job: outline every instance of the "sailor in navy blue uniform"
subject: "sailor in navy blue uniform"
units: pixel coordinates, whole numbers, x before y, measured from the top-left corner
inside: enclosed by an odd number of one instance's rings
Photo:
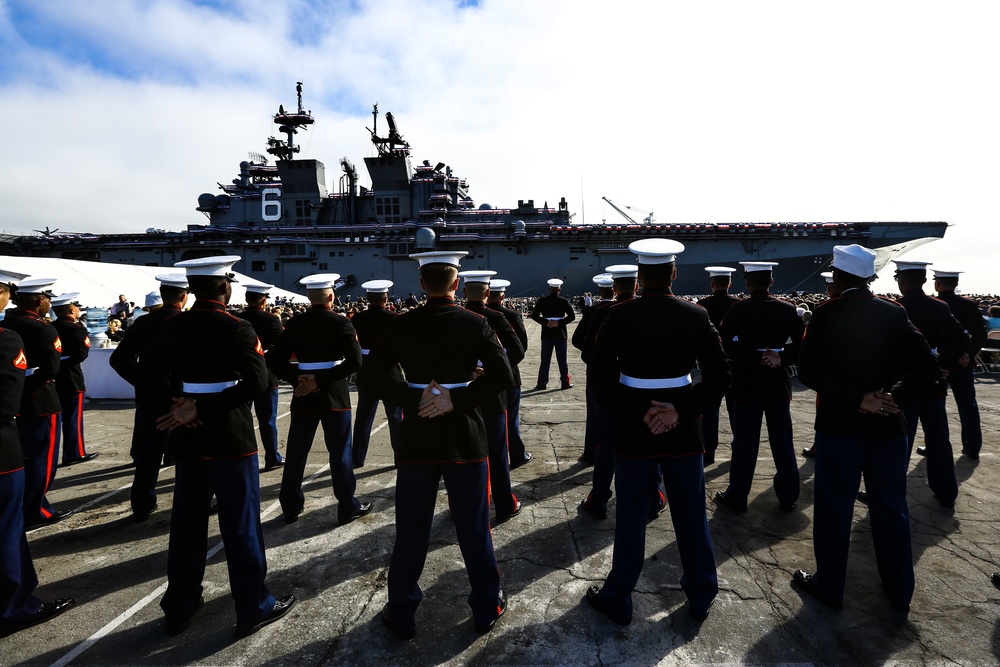
[[[569,301],[560,295],[563,280],[554,278],[547,281],[550,293],[537,300],[530,316],[532,320],[541,325],[541,353],[537,384],[534,390],[543,390],[547,387],[550,363],[553,350],[555,351],[560,374],[561,389],[565,390],[572,387],[567,360],[567,325],[575,319],[575,313]]]
[[[895,277],[902,296],[897,300],[904,307],[911,322],[924,335],[943,368],[953,368],[960,356],[969,354],[971,345],[969,337],[946,303],[923,293],[928,262],[893,260],[896,265]],[[947,379],[943,376],[934,386],[934,392],[901,405],[906,422],[909,447],[912,453],[918,420],[923,429],[925,448],[927,457],[926,466],[928,484],[935,497],[943,507],[950,508],[954,506],[958,491],[946,409]]]
[[[398,314],[388,309],[388,291],[394,282],[380,279],[364,282],[361,287],[367,291],[369,306],[366,310],[355,313],[351,321],[356,331],[362,354],[362,367],[371,349]],[[352,448],[353,466],[358,469],[364,466],[369,446],[372,428],[380,399],[370,388],[358,385],[357,390],[357,399]],[[399,407],[383,400],[383,405],[389,432],[390,442],[395,442],[398,436],[402,412]],[[398,366],[392,369],[395,381],[402,381],[402,372]]]
[[[458,286],[457,269],[464,252],[437,251],[410,255],[420,262],[420,282],[427,295],[427,304],[399,315],[373,349],[360,373],[360,383],[374,386],[379,395],[402,407],[404,413],[400,440],[393,446],[397,471],[396,494],[396,535],[388,575],[388,602],[383,609],[382,620],[398,638],[412,638],[416,631],[414,615],[423,596],[418,581],[426,559],[440,480],[444,478],[459,543],[472,589],[468,599],[477,632],[488,632],[508,605],[503,592],[490,529],[487,433],[478,406],[509,386],[514,378],[499,340],[484,317],[460,307],[453,298]],[[393,381],[390,371],[398,362],[403,368],[407,382]],[[475,371],[480,362],[483,370],[480,376]]]
[[[969,458],[978,459],[982,444],[982,433],[978,403],[976,397],[974,374],[976,356],[984,345],[987,337],[985,322],[978,306],[973,300],[955,294],[961,272],[934,268],[934,283],[938,298],[946,302],[971,339],[971,349],[968,356],[962,355],[954,365],[948,368],[948,383],[953,393],[961,424],[962,453]]]
[[[488,440],[490,489],[496,513],[496,523],[502,523],[521,513],[522,505],[512,490],[509,468],[510,459],[507,444],[506,387],[480,405]],[[503,348],[510,366],[516,365],[524,358],[524,351],[519,339],[503,314],[486,307],[486,298],[489,292],[489,279],[497,273],[489,270],[463,271],[458,274],[464,281],[463,293],[467,301],[466,309],[484,317],[497,336]],[[477,366],[476,374],[483,372],[481,366]]]
[[[628,625],[633,617],[632,593],[640,576],[645,556],[645,533],[650,507],[650,499],[662,470],[683,573],[680,583],[689,600],[688,614],[698,621],[705,619],[719,588],[706,513],[701,418],[705,408],[721,398],[729,383],[730,375],[725,352],[705,309],[673,296],[670,287],[676,274],[675,258],[684,245],[667,239],[643,239],[628,246],[637,255],[642,297],[612,306],[597,336],[592,362],[602,402],[612,406],[615,419],[615,481],[617,497],[615,540],[611,571],[600,589],[595,585],[587,591],[587,601],[617,624]],[[701,367],[701,382],[692,385],[691,374],[697,361]]]
[[[372,508],[372,503],[362,503],[355,497],[356,479],[353,471],[351,430],[352,414],[347,378],[360,368],[362,355],[355,331],[349,319],[333,311],[334,285],[340,274],[318,274],[301,278],[312,307],[289,320],[282,334],[267,355],[268,365],[276,374],[294,387],[284,469],[279,497],[286,524],[296,521],[304,507],[303,478],[307,460],[318,426],[322,424],[325,445],[329,455],[333,493],[338,502],[338,519],[341,526],[368,514]],[[291,361],[294,354],[297,364]]]
[[[14,418],[21,402],[27,362],[20,336],[14,331],[0,328],[0,638],[48,620],[70,608],[74,603],[74,599],[63,599],[45,603],[33,595],[38,583],[25,534],[22,510],[25,476],[24,458],[20,448],[18,433]],[[14,288],[12,278],[0,274],[0,312],[6,307]]]
[[[123,379],[135,388],[135,409],[130,454],[135,467],[130,494],[130,501],[134,521],[146,521],[157,506],[156,487],[160,468],[168,449],[169,432],[157,428],[156,420],[172,408],[172,391],[158,379],[145,375],[140,368],[140,359],[153,344],[167,320],[181,313],[188,300],[188,277],[182,273],[156,275],[156,279],[160,284],[158,291],[161,303],[160,307],[135,320],[111,355],[109,364]]]
[[[84,425],[84,408],[85,380],[81,365],[89,355],[90,341],[86,327],[79,322],[80,310],[74,299],[80,295],[77,291],[53,297],[50,301],[53,313],[57,316],[53,324],[58,332],[62,347],[60,370],[56,375],[55,382],[62,412],[62,465],[71,465],[92,460],[98,457],[98,453],[87,453],[85,448]]]
[[[837,294],[834,284],[832,271],[822,272],[819,275],[824,278],[826,293],[829,299],[836,298]],[[814,444],[808,448],[803,448],[802,453],[805,458],[815,458],[815,435],[814,433]]]
[[[18,307],[5,315],[4,326],[18,333],[22,339],[27,360],[26,379],[16,422],[21,445],[25,458],[24,521],[26,528],[55,523],[71,515],[72,511],[58,512],[51,507],[45,496],[55,477],[60,445],[61,408],[54,380],[61,364],[62,344],[56,328],[43,319],[50,309],[51,289],[56,279],[40,278],[20,281],[13,297]]]
[[[731,286],[731,275],[736,269],[728,267],[716,266],[710,266],[705,269],[709,274],[712,294],[697,301],[697,304],[703,307],[708,311],[711,322],[718,329],[730,306],[741,300],[729,294],[729,290]],[[715,455],[718,448],[718,434],[721,404],[709,408],[703,416],[702,424],[705,441],[705,453],[704,462],[706,466],[715,463]],[[727,399],[727,413],[729,408]]]
[[[602,273],[592,277],[597,289],[598,300],[592,302],[589,307],[585,307],[571,339],[572,345],[581,351],[581,359],[587,364],[589,357],[586,342],[588,338],[588,331],[595,331],[603,319],[603,315],[597,315],[598,312],[603,312],[614,303],[614,279],[610,273]],[[595,423],[597,411],[596,402],[596,389],[589,385],[589,366],[587,372],[588,381],[585,387],[586,417],[583,452],[579,460],[587,465],[594,465],[598,443],[597,428]]]
[[[506,412],[507,418],[508,447],[510,458],[510,470],[515,469],[531,461],[534,457],[526,449],[520,434],[519,423],[522,381],[518,364],[511,363],[515,383],[506,390],[507,408]],[[491,279],[489,285],[490,289],[486,306],[503,314],[519,340],[526,354],[528,347],[528,339],[522,315],[519,311],[503,306],[506,290],[511,285],[510,281],[503,279]]]
[[[792,584],[834,608],[842,607],[855,502],[863,475],[865,481],[871,525],[881,583],[894,609],[908,611],[914,587],[913,560],[906,492],[908,447],[905,426],[899,406],[930,392],[942,372],[927,343],[907,317],[905,309],[897,303],[874,296],[867,285],[875,273],[875,252],[859,245],[834,246],[833,275],[838,297],[815,308],[804,338],[798,360],[799,380],[817,392],[814,525],[815,575],[797,569]]]
[[[268,387],[253,402],[264,454],[264,471],[267,472],[283,466],[284,460],[278,449],[278,440],[276,423],[278,404],[278,377],[269,369],[268,378]],[[246,308],[239,316],[251,323],[266,353],[275,344],[282,332],[281,322],[278,317],[264,310],[270,290],[274,289],[273,285],[251,281],[244,285],[246,293]]]
[[[794,364],[805,326],[794,305],[769,295],[768,289],[772,283],[772,269],[776,262],[742,262],[750,298],[731,305],[721,323],[720,335],[731,362],[733,382],[728,394],[731,400],[730,413],[733,432],[732,458],[727,490],[716,493],[716,502],[741,511],[746,510],[759,451],[762,420],[766,420],[768,438],[776,469],[772,485],[782,510],[791,511],[798,501],[800,480],[792,434],[790,403],[792,395],[789,365]]]
[[[250,323],[225,312],[232,293],[230,268],[240,257],[226,256],[185,260],[174,265],[185,270],[196,301],[191,309],[163,321],[159,336],[140,358],[140,372],[163,383],[162,390],[174,393],[173,408],[158,419],[159,428],[172,430],[177,459],[167,565],[168,586],[160,605],[165,614],[167,634],[181,634],[204,604],[202,582],[205,570],[210,503],[213,492],[217,500],[219,528],[224,542],[232,596],[236,607],[236,635],[243,638],[285,615],[296,600],[292,595],[276,600],[264,584],[267,569],[260,515],[260,497],[257,446],[249,404],[267,385],[267,372],[262,348]]]

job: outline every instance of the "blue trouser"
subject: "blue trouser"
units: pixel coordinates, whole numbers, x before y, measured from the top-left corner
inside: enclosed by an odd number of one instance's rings
[[[616,456],[616,491],[618,495],[612,568],[604,583],[600,594],[610,616],[618,622],[629,623],[632,618],[632,594],[641,573],[645,555],[645,535],[650,509],[650,498],[662,471],[683,573],[680,583],[688,598],[691,612],[698,614],[706,613],[718,593],[717,573],[705,507],[705,488],[702,455],[695,455],[639,458]]]
[[[84,436],[84,391],[65,393],[60,392],[58,396],[62,410],[62,462],[65,464],[80,460],[86,456]]]
[[[270,387],[253,400],[253,407],[257,418],[259,431],[265,455],[265,466],[271,466],[284,461],[278,449],[278,441],[276,423],[279,396],[277,387]]]
[[[974,369],[971,364],[967,368],[955,367],[949,371],[948,382],[954,396],[961,424],[961,431],[962,451],[967,454],[978,455],[982,447],[982,434],[979,409],[975,388]]]
[[[45,496],[55,477],[59,454],[61,415],[57,413],[52,415],[34,416],[20,416],[15,419],[25,460],[24,503],[24,524],[29,526],[52,518],[54,511]]]
[[[751,488],[759,451],[762,421],[766,419],[768,437],[776,471],[773,481],[773,487],[780,504],[788,506],[795,504],[799,496],[799,473],[792,435],[792,426],[789,401],[783,398],[771,399],[732,401],[731,412],[733,439],[729,484],[725,493],[727,498],[738,504],[746,505]]]
[[[615,468],[617,458],[614,453],[614,436],[615,432],[614,413],[609,407],[595,403],[595,415],[594,420],[596,435],[597,445],[592,476],[592,489],[588,495],[587,501],[590,507],[596,510],[605,510],[612,496],[612,484],[615,478]],[[663,507],[665,500],[662,475],[660,475],[657,488],[653,494],[653,503],[657,510]]]
[[[0,474],[0,633],[20,626],[41,609],[42,602],[33,595],[38,583],[25,535],[22,508],[25,480],[24,469]]]
[[[322,423],[325,444],[328,452],[334,496],[338,501],[338,517],[341,522],[349,520],[360,510],[360,502],[355,498],[356,482],[352,463],[351,410],[316,413],[292,413],[286,446],[286,454],[279,497],[283,512],[287,515],[298,515],[304,507],[304,497],[302,485],[308,455],[318,426]]]
[[[590,386],[589,379],[585,391],[586,418],[583,453],[581,457],[586,463],[594,464],[596,460],[598,444],[597,425],[597,418],[598,406],[596,400],[596,392]]]
[[[211,497],[214,493],[218,503],[218,521],[225,549],[231,593],[235,603],[238,628],[249,628],[264,619],[274,608],[275,600],[266,587],[265,580],[267,569],[263,536],[260,518],[260,498],[258,464],[256,456],[234,458],[177,462],[175,470],[175,484],[167,563],[168,587],[160,605],[168,619],[179,622],[194,613],[202,594],[202,585],[208,548],[208,528]]]
[[[371,433],[379,402],[378,396],[369,389],[357,388],[358,395],[356,408],[352,448],[353,467],[362,467],[365,463],[370,442]],[[383,402],[391,443],[396,442],[402,418],[402,410],[388,402]]]
[[[570,383],[570,379],[567,358],[567,340],[562,338],[542,338],[540,347],[541,355],[539,368],[537,385],[541,387],[547,386],[552,353],[554,348],[560,373],[560,379],[561,385],[565,386]]]
[[[426,560],[439,484],[442,477],[448,494],[460,549],[465,563],[471,588],[468,601],[477,625],[486,625],[497,616],[500,580],[490,527],[490,512],[488,494],[488,464],[484,460],[476,463],[398,464],[395,500],[396,518],[396,535],[388,575],[388,613],[393,628],[404,632],[415,628],[414,615],[423,596],[418,582]]]
[[[516,462],[524,461],[526,454],[525,445],[520,435],[519,426],[519,422],[521,395],[521,387],[517,386],[506,389],[507,409],[506,414],[508,447],[511,461]]]
[[[893,604],[909,605],[914,589],[914,572],[908,508],[906,496],[907,442],[905,435],[878,438],[858,436],[845,436],[817,433],[814,484],[814,546],[817,568],[812,582],[823,599],[837,604],[843,600],[855,502],[863,474],[878,570],[883,585]]]
[[[903,413],[906,420],[908,444],[908,458],[912,451],[916,434],[918,419],[923,428],[926,451],[926,468],[928,484],[934,495],[943,503],[953,503],[957,497],[958,487],[955,472],[953,453],[950,441],[945,394],[918,399],[903,407]]]
[[[517,501],[512,491],[510,476],[505,411],[487,411],[483,410],[482,415],[486,430],[488,446],[489,476],[490,490],[498,521],[502,521],[510,517],[516,509]]]
[[[135,469],[130,495],[132,511],[139,516],[153,510],[157,501],[156,487],[160,468],[169,438],[169,432],[156,429],[156,419],[162,414],[151,406],[137,403],[135,411],[131,451]]]
[[[702,425],[704,442],[706,454],[714,455],[718,448],[719,440],[718,432],[719,428],[722,399],[720,400],[702,414]],[[727,412],[731,414],[731,410],[728,397],[726,399]]]

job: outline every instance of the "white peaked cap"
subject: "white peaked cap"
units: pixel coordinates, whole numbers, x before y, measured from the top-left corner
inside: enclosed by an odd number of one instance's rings
[[[508,280],[504,279],[494,279],[490,281],[489,285],[491,291],[496,292],[505,292],[507,288],[512,283]]]
[[[299,280],[299,284],[308,290],[313,289],[317,290],[326,289],[335,289],[335,284],[341,275],[334,273],[325,273],[323,274],[315,274],[304,277]]]
[[[473,283],[489,284],[491,277],[496,275],[497,271],[487,270],[470,270],[468,271],[463,271],[458,274],[463,279],[466,284]]]
[[[605,272],[611,274],[613,280],[628,278],[638,278],[638,265],[632,264],[620,264],[606,267]]]
[[[960,270],[938,269],[933,269],[935,279],[940,278],[959,278],[960,274],[964,272]]]
[[[710,273],[710,277],[723,276],[730,277],[737,270],[734,268],[718,266],[710,266],[705,268],[705,270]]]
[[[833,246],[833,267],[857,277],[868,278],[875,274],[875,261],[876,255],[875,251],[857,244]]]
[[[778,266],[778,262],[771,262],[752,261],[748,262],[739,262],[743,268],[745,273],[764,271],[770,272],[774,266]]]
[[[61,294],[50,299],[50,306],[64,306],[73,303],[74,301],[80,294],[79,292],[71,292],[69,293]]]
[[[217,256],[200,258],[182,261],[174,264],[174,267],[184,269],[188,277],[195,276],[207,276],[226,277],[232,272],[232,267],[236,262],[240,261],[241,257],[233,255],[231,256]]]
[[[446,264],[459,269],[462,258],[469,254],[467,251],[431,251],[429,252],[417,253],[409,255],[410,258],[418,261],[421,268],[426,265],[437,264]]]
[[[362,283],[361,287],[370,293],[388,293],[389,288],[393,286],[393,281],[389,280],[373,280]]]
[[[822,272],[821,271],[820,276],[824,278],[826,283],[828,284],[832,284],[833,282],[833,276],[832,272]]]
[[[158,305],[162,305],[163,303],[161,295],[157,292],[153,291],[145,295],[145,307],[148,308]]]
[[[668,239],[654,238],[648,238],[635,241],[629,244],[629,250],[638,257],[638,264],[649,265],[669,263],[676,261],[676,255],[684,251],[684,245],[680,242]]]
[[[256,294],[267,295],[270,290],[274,289],[274,285],[255,281],[248,281],[243,285],[246,292]]]
[[[612,287],[614,278],[612,274],[606,272],[594,276],[592,280],[599,287]]]
[[[931,262],[898,260],[892,260],[896,267],[896,272],[911,271],[926,271]]]
[[[53,295],[51,288],[58,280],[54,278],[33,278],[20,281],[17,285],[17,289],[20,294],[46,294]]]
[[[556,278],[547,280],[547,284],[550,288],[559,287],[563,286],[563,280]]]
[[[188,279],[186,274],[162,274],[155,276],[155,279],[165,286],[180,288],[185,290],[189,289]]]

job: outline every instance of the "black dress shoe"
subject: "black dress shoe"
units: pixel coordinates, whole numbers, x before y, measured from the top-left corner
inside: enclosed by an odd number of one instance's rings
[[[594,465],[594,461],[581,456],[578,460],[578,462],[586,466],[592,466]]]
[[[236,631],[237,638],[245,638],[255,633],[265,626],[274,622],[280,619],[287,614],[295,603],[296,599],[294,595],[289,595],[276,601],[273,610],[262,620],[255,625],[243,628],[237,626]]]
[[[508,515],[503,517],[497,516],[497,523],[504,523],[512,518],[517,516],[521,513],[523,506],[520,501],[516,501],[514,509],[512,513]]]
[[[269,472],[273,470],[282,468],[285,464],[284,460],[275,462],[266,463],[264,469],[263,467],[263,472]]]
[[[991,575],[991,580],[993,584],[996,588],[1000,589],[1000,572],[996,572]]]
[[[132,517],[134,522],[143,522],[149,519],[152,513],[156,511],[159,505],[153,504],[155,505],[147,510],[141,511],[134,511]]]
[[[573,388],[574,385],[572,384],[564,384],[562,385],[561,386],[561,390],[567,390]]]
[[[370,502],[366,503],[362,503],[359,509],[351,516],[345,519],[340,519],[340,525],[345,525],[354,521],[370,513],[373,508],[373,504]]]
[[[525,453],[524,458],[519,461],[512,462],[509,467],[512,470],[520,467],[529,462],[533,460],[533,455],[530,453]]]
[[[537,391],[546,390],[548,386],[539,384],[534,387],[533,387],[532,391]]]
[[[201,611],[204,606],[204,597],[200,597],[194,609],[185,617],[177,619],[167,619],[166,624],[166,633],[170,636],[175,636],[180,634],[187,630],[193,618]]]
[[[867,505],[868,503],[868,496],[865,490],[859,490],[856,497],[858,502]]]
[[[697,610],[692,607],[689,602],[688,609],[688,615],[694,620],[700,623],[704,621],[708,618],[709,614],[709,609],[701,610]]]
[[[927,450],[926,446],[921,446],[916,448],[916,454],[920,455],[921,456],[926,456],[927,454]]]
[[[580,511],[602,520],[607,518],[608,514],[606,505],[602,508],[591,505],[589,498],[582,500],[579,506]]]
[[[508,604],[506,594],[503,590],[499,591],[498,606],[498,615],[485,625],[475,625],[475,631],[480,634],[483,634],[492,630],[495,625],[497,620],[506,612]]]
[[[947,509],[953,509],[955,506],[955,500],[947,501],[941,498],[936,494],[934,494],[934,498],[938,501],[939,505]]]
[[[209,515],[214,515],[218,514],[219,510],[219,506],[217,501],[213,501],[210,505],[209,510]]]
[[[715,463],[715,457],[714,453],[710,453],[706,451],[703,454],[703,466],[711,465]]]
[[[813,447],[809,448],[804,448],[802,451],[802,455],[806,458],[815,459],[815,451]]]
[[[722,505],[739,512],[745,512],[748,510],[748,506],[737,502],[731,499],[727,496],[725,491],[719,491],[715,494],[714,499],[717,504]]]
[[[91,453],[85,455],[81,458],[67,461],[64,461],[60,467],[70,466],[89,461],[96,459],[99,455],[99,453]]]
[[[651,509],[647,518],[649,523],[655,520],[666,510],[667,505],[666,504],[662,505],[653,505]]]
[[[58,511],[53,513],[49,518],[33,522],[25,525],[25,530],[31,530],[58,523],[73,515],[76,512],[73,510],[66,511]]]
[[[793,574],[793,578],[792,583],[804,592],[815,598],[824,604],[835,609],[839,609],[843,607],[842,602],[835,602],[828,599],[818,590],[813,582],[813,576],[803,570],[796,570]]]
[[[382,623],[387,627],[388,627],[395,637],[402,640],[409,640],[414,638],[416,634],[416,629],[401,630],[395,627],[391,622],[389,616],[388,607],[387,604],[383,606],[381,614]]]
[[[291,524],[296,522],[300,516],[300,512],[291,513],[287,512],[284,512],[283,515],[284,522],[287,524]]]
[[[978,451],[977,453],[970,452],[963,449],[962,454],[967,457],[976,460],[980,458]]]
[[[597,586],[591,586],[587,589],[586,598],[589,604],[594,608],[607,616],[614,623],[625,626],[630,625],[631,621],[614,617],[610,613],[600,595],[600,588]]]
[[[789,513],[795,510],[797,503],[780,503],[780,509],[785,512]]]
[[[75,600],[72,598],[65,598],[47,602],[43,602],[39,611],[28,619],[17,626],[4,631],[0,633],[0,637],[4,637],[15,633],[19,631],[45,622],[59,615],[75,605]]]

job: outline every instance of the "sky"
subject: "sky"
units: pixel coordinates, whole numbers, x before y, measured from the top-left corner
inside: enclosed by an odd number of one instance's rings
[[[1000,198],[1000,97],[996,93],[1000,2],[848,1],[834,2],[617,0],[613,3],[548,0],[241,0],[235,3],[206,0],[0,0],[0,120],[5,131],[0,183],[0,231],[144,232],[148,227],[178,229],[207,221],[195,209],[198,195],[233,179],[249,152],[264,152],[278,104],[294,109],[297,80],[317,123],[299,138],[304,156],[325,162],[328,186],[335,190],[343,155],[363,169],[362,158],[374,154],[367,130],[377,101],[381,135],[390,110],[416,161],[444,162],[468,182],[475,202],[510,208],[521,198],[554,205],[564,196],[577,223],[621,220],[601,197],[666,223],[733,222],[948,221],[946,237],[907,256],[964,272],[960,286],[965,293],[1000,293]],[[881,291],[894,290],[889,267],[874,286]]]

